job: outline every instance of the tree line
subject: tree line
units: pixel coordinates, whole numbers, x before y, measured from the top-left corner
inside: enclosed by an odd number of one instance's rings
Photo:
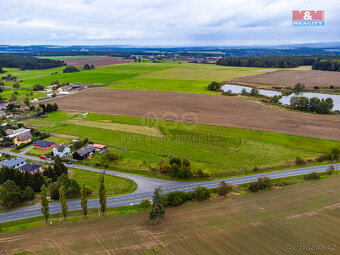
[[[20,68],[21,70],[25,70],[27,69],[32,70],[43,69],[47,69],[64,66],[65,64],[64,62],[56,60],[37,58],[28,56],[6,55],[0,55],[0,67],[16,68]]]
[[[218,59],[216,63],[217,65],[230,66],[254,67],[275,68],[290,68],[307,65],[312,65],[314,70],[326,70],[335,71],[339,70],[339,56],[268,56],[266,57],[229,57]]]
[[[330,113],[334,105],[333,100],[330,98],[320,100],[319,98],[315,97],[314,97],[310,99],[306,97],[293,96],[290,100],[290,106],[291,108],[296,110],[313,112],[321,114],[325,114]]]
[[[312,68],[314,70],[332,71],[340,71],[340,60],[334,59],[328,59],[330,60],[324,59],[318,59],[313,63]]]

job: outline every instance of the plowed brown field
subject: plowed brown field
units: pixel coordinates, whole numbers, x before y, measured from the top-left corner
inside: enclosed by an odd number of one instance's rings
[[[105,66],[109,65],[127,63],[135,61],[131,59],[127,59],[120,57],[115,57],[106,56],[102,57],[84,58],[68,59],[62,60],[69,66],[75,66],[82,67],[86,64],[93,65],[96,67]]]
[[[340,117],[336,116],[327,116],[283,110],[274,108],[238,97],[231,97],[219,95],[211,95],[180,93],[148,91],[138,90],[126,90],[103,88],[93,88],[68,96],[57,98],[49,101],[56,102],[61,110],[71,110],[85,112],[91,112],[127,116],[142,117],[149,112],[153,112],[160,116],[166,112],[174,113],[180,115],[186,112],[193,112],[197,114],[200,124],[205,124],[253,129],[269,131],[336,140],[340,140]]]

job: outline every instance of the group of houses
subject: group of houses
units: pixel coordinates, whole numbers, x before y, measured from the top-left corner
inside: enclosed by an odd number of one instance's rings
[[[27,163],[27,160],[23,158],[18,157],[13,159],[7,160],[3,160],[5,161],[0,162],[0,167],[7,167],[17,169],[22,172],[28,172],[32,174],[33,174],[37,172],[42,172],[43,170],[43,166],[33,163]]]
[[[71,154],[71,145],[67,146],[64,143],[58,144],[44,140],[38,140],[33,142],[35,148],[46,150],[52,148],[53,146],[53,150],[52,152],[53,156],[57,156],[61,158],[69,157]],[[96,152],[100,152],[105,150],[107,146],[100,144],[89,144],[74,152],[72,158],[78,160],[83,160],[90,157]]]
[[[31,142],[32,140],[32,136],[30,133],[30,129],[22,128],[18,128],[20,129],[6,129],[5,132],[7,138],[13,139],[15,146],[20,146],[21,144],[25,144]]]

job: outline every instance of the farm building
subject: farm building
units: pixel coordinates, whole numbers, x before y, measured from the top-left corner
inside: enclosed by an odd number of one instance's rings
[[[10,160],[6,160],[0,163],[0,167],[4,167],[5,166],[11,168],[18,168],[22,166],[27,163],[25,162],[28,160],[21,158],[18,157]]]
[[[37,140],[33,142],[33,143],[35,147],[35,148],[42,149],[47,149],[52,148],[55,144],[55,143],[43,140]]]
[[[13,139],[15,140],[13,140],[15,145],[18,146],[22,144],[25,144],[32,141],[32,135],[30,133],[26,132],[27,133],[22,133],[18,135]]]
[[[69,146],[67,146],[63,143],[58,145],[58,144],[54,146],[53,151],[53,155],[55,156],[59,156],[61,158],[68,157],[70,155],[71,151]]]
[[[88,145],[78,150],[73,154],[73,158],[77,160],[82,160],[93,154],[96,150],[94,146],[91,144]]]
[[[19,168],[20,171],[23,172],[27,172],[32,173],[32,174],[37,172],[41,172],[43,171],[43,167],[39,165],[33,163],[30,163],[26,164]]]

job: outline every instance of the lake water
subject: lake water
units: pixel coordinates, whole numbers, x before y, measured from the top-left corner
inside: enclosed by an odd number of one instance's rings
[[[310,98],[317,97],[321,100],[321,99],[332,98],[333,100],[334,106],[332,110],[334,111],[336,110],[340,111],[340,95],[326,94],[320,93],[306,92],[302,92],[297,94],[293,93],[287,96],[283,96],[279,101],[283,104],[289,105],[290,103],[290,98],[294,96],[298,96]],[[224,91],[228,91],[229,90],[233,93],[240,94],[244,88],[247,92],[251,92],[251,87],[230,84],[226,84],[222,86],[222,90]],[[259,94],[267,96],[272,97],[275,95],[280,96],[281,92],[270,90],[259,89]]]

